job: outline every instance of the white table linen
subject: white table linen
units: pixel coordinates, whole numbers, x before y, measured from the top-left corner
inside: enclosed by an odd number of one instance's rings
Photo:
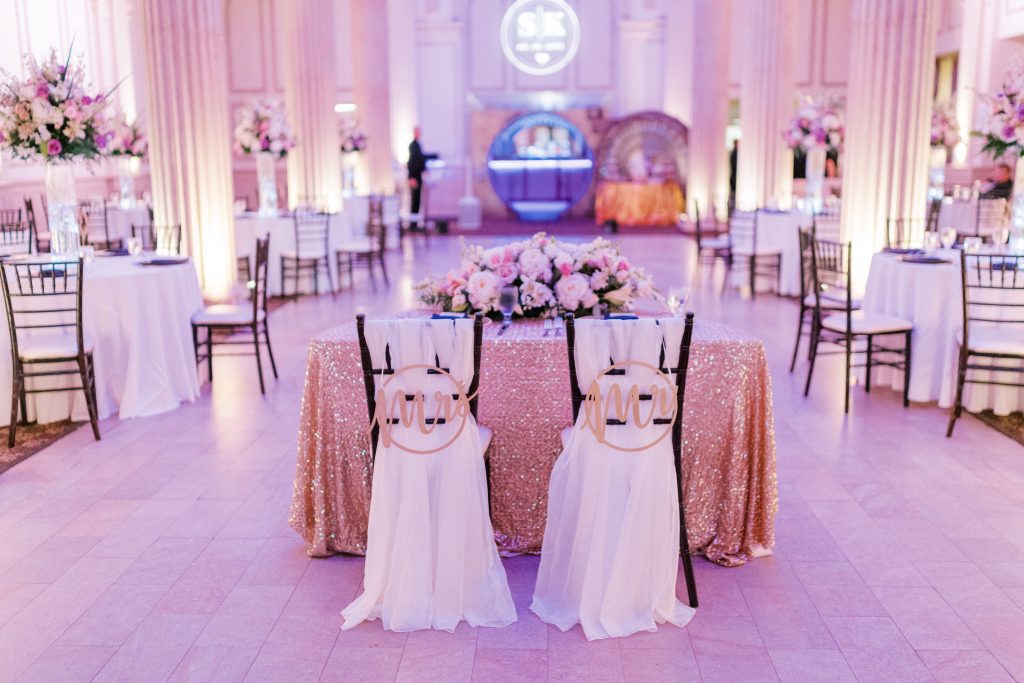
[[[182,402],[195,400],[200,394],[190,324],[191,315],[202,308],[202,297],[195,268],[192,263],[167,266],[143,266],[134,264],[130,257],[100,257],[85,266],[83,305],[84,331],[94,342],[98,412],[101,418],[117,415],[121,418],[143,417],[173,410]],[[83,391],[28,395],[29,420],[47,423],[66,419],[87,420],[88,414]],[[13,370],[10,352],[10,335],[4,315],[0,338],[0,425],[8,425]],[[75,386],[80,382],[77,374],[69,377],[28,379],[30,386]]]
[[[293,216],[264,217],[251,212],[235,217],[235,247],[237,257],[249,257],[251,269],[255,267],[254,259],[256,238],[270,236],[268,270],[268,294],[272,296],[282,295],[281,254],[295,250],[295,233]],[[352,238],[354,233],[346,219],[345,214],[330,214],[328,226],[328,251],[327,258],[332,280],[338,286],[338,277],[335,255],[336,250]],[[322,272],[318,277],[319,292],[330,292],[330,284]],[[310,279],[304,275],[300,280],[300,291],[312,291]],[[292,293],[291,284],[288,293]]]
[[[759,251],[764,249],[777,251],[781,254],[780,265],[779,294],[785,296],[800,296],[800,255],[798,233],[799,228],[812,226],[813,220],[812,215],[798,211],[774,212],[762,210],[757,214],[757,246]],[[762,287],[766,290],[774,287],[774,283],[763,277],[758,279],[759,291]],[[733,276],[741,279],[734,280],[734,284],[746,284],[746,274],[735,271]]]
[[[117,205],[107,207],[107,223],[110,239],[121,239],[126,240],[131,238],[131,225],[150,225],[150,219],[148,209],[145,205],[141,204],[128,208]]]
[[[955,399],[959,350],[957,339],[962,330],[961,278],[958,252],[943,252],[953,263],[945,264],[915,264],[902,261],[898,255],[880,253],[873,257],[863,301],[864,310],[886,313],[913,321],[911,379],[909,391],[909,400],[917,402],[938,402],[939,407],[950,408]],[[1024,389],[966,384],[963,405],[971,413],[991,408],[998,416],[1024,409]],[[874,377],[878,385],[889,385],[902,392],[902,372],[889,368],[878,368]],[[969,371],[969,377],[982,377],[978,371]]]

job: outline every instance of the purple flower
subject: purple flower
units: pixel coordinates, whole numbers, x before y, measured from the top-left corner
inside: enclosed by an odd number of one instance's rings
[[[110,139],[111,134],[100,134],[96,136],[96,144],[99,149],[105,149]]]
[[[82,97],[82,104],[85,105],[89,105],[93,103],[93,99],[90,96],[86,95]]]
[[[44,84],[41,84],[37,86],[36,96],[41,98],[48,97],[49,93],[48,85]]]
[[[47,144],[47,154],[50,156],[56,156],[60,154],[62,150],[62,146],[60,142],[55,139],[50,139]]]

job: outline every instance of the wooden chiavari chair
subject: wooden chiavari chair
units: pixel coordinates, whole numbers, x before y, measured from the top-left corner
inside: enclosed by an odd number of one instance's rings
[[[758,211],[746,211],[734,210],[730,219],[729,233],[730,249],[728,263],[729,273],[726,279],[738,265],[747,271],[752,300],[756,295],[756,283],[759,276],[774,277],[778,293],[781,274],[781,250],[758,244]]]
[[[685,504],[682,487],[682,421],[694,317],[693,312],[687,312],[685,319],[685,326],[681,341],[677,366],[666,368],[664,347],[659,360],[659,371],[667,375],[674,376],[677,390],[676,395],[675,418],[672,423],[670,436],[673,450],[675,478],[679,504],[679,550],[683,565],[689,603],[694,608],[698,607],[698,598],[685,519]],[[576,367],[576,335],[574,315],[570,313],[565,316],[566,337],[569,363],[569,375],[574,425],[578,418],[589,388],[581,387]],[[617,368],[606,371],[607,375],[626,375],[627,368]],[[607,426],[618,426],[626,423],[610,418],[606,420]],[[651,395],[640,395],[640,400],[652,400]],[[629,320],[624,319],[615,323],[629,324]],[[564,448],[567,438],[564,431],[562,438]],[[609,359],[609,366],[614,365],[616,359]],[[659,424],[659,418],[654,418],[654,424]]]
[[[143,225],[131,224],[131,234],[134,239],[139,239],[145,251],[156,252],[163,254],[180,254],[182,229],[180,224],[168,225],[157,225],[153,224]]]
[[[14,448],[20,408],[21,418],[27,419],[27,395],[81,390],[84,394],[94,437],[100,441],[92,339],[84,333],[82,307],[83,279],[83,263],[81,259],[60,261],[45,257],[0,259],[0,281],[2,285],[10,337],[13,372],[11,420],[7,447]],[[37,379],[79,376],[80,385],[72,387],[38,386]],[[40,366],[48,369],[34,369]]]
[[[49,234],[43,236],[39,229],[39,225],[36,218],[33,202],[30,196],[26,195],[24,199],[26,221],[28,222],[32,235],[33,249],[35,253],[41,253],[49,250]]]
[[[904,370],[903,406],[908,406],[911,363],[912,322],[883,313],[859,310],[855,307],[851,285],[851,244],[814,238],[811,265],[814,288],[815,309],[811,335],[811,352],[804,395],[808,396],[816,358],[820,355],[845,354],[845,377],[844,412],[849,413],[851,368],[865,367],[865,392],[870,393],[872,368],[882,366]],[[903,349],[875,344],[876,337],[889,338],[898,334],[904,338]],[[833,352],[821,352],[817,349],[822,342],[838,346],[841,350]],[[867,356],[864,364],[853,364],[853,353],[863,353]],[[855,348],[855,342],[866,338],[866,345],[861,349]],[[842,301],[841,309],[830,308],[830,302]],[[884,354],[887,358],[877,359],[879,353]]]
[[[714,229],[710,229],[705,223],[709,222],[702,219],[700,211],[699,204],[695,202],[694,206],[695,212],[695,230],[698,252],[698,266],[702,263],[708,263],[712,265],[719,259],[728,264],[731,259],[731,246],[728,234],[719,232],[717,228],[717,220],[714,215],[714,207],[712,206],[710,215],[716,224]]]
[[[239,304],[218,304],[209,306],[192,317],[192,333],[197,366],[206,360],[209,380],[213,381],[213,367],[214,345],[253,345],[256,361],[261,393],[265,393],[261,354],[261,345],[265,343],[274,377],[278,377],[269,335],[267,304],[267,278],[269,254],[269,237],[257,239],[255,277],[252,290],[251,305]],[[236,339],[237,334],[251,333],[252,339]],[[205,340],[200,339],[199,330],[205,330]],[[205,343],[205,353],[201,352],[201,343]],[[261,333],[265,342],[261,343]],[[249,355],[241,353],[229,355]]]
[[[1024,285],[1024,254],[968,254],[961,251],[962,312],[963,328],[957,339],[959,351],[956,395],[947,430],[947,438],[952,435],[956,421],[963,412],[963,392],[966,384],[1024,388]],[[978,372],[989,373],[979,377]]]
[[[125,248],[122,238],[112,238],[110,234],[108,217],[106,204],[101,202],[86,202],[79,205],[79,220],[81,232],[81,240],[83,245],[90,245],[99,250],[117,250]]]
[[[282,295],[287,296],[286,284],[290,278],[293,284],[293,296],[298,296],[300,278],[304,276],[312,277],[314,295],[319,293],[319,277],[322,272],[327,278],[332,295],[336,290],[329,264],[329,227],[330,215],[325,213],[296,211],[293,217],[295,250],[282,252],[281,260]]]
[[[906,250],[919,248],[923,245],[925,232],[929,231],[930,222],[929,218],[889,218],[886,222],[886,248],[892,250]]]
[[[354,286],[354,269],[359,268],[367,268],[373,291],[377,291],[375,267],[379,267],[385,284],[390,286],[385,261],[386,239],[386,227],[383,220],[383,202],[381,197],[370,197],[369,210],[369,218],[366,228],[366,236],[343,245],[335,251],[336,267],[340,283],[343,274],[348,274],[349,286]]]

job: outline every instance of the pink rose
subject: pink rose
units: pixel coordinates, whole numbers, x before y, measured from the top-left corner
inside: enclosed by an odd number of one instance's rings
[[[45,84],[38,84],[36,92],[36,96],[40,98],[44,98],[48,97],[49,93],[49,87]]]
[[[562,278],[555,284],[555,290],[559,303],[568,311],[574,311],[580,307],[583,300],[593,294],[590,290],[587,278],[581,274],[575,273]]]
[[[62,146],[60,142],[55,139],[50,139],[47,144],[47,154],[50,156],[55,156],[59,155],[62,151]]]

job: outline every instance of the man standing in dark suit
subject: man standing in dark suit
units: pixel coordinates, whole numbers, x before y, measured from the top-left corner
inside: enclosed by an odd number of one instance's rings
[[[420,211],[423,174],[426,168],[427,158],[424,154],[419,141],[421,131],[417,125],[414,129],[414,138],[409,147],[409,153],[407,165],[408,178],[411,194],[410,213],[417,216]],[[414,220],[410,225],[413,230],[419,226]]]

